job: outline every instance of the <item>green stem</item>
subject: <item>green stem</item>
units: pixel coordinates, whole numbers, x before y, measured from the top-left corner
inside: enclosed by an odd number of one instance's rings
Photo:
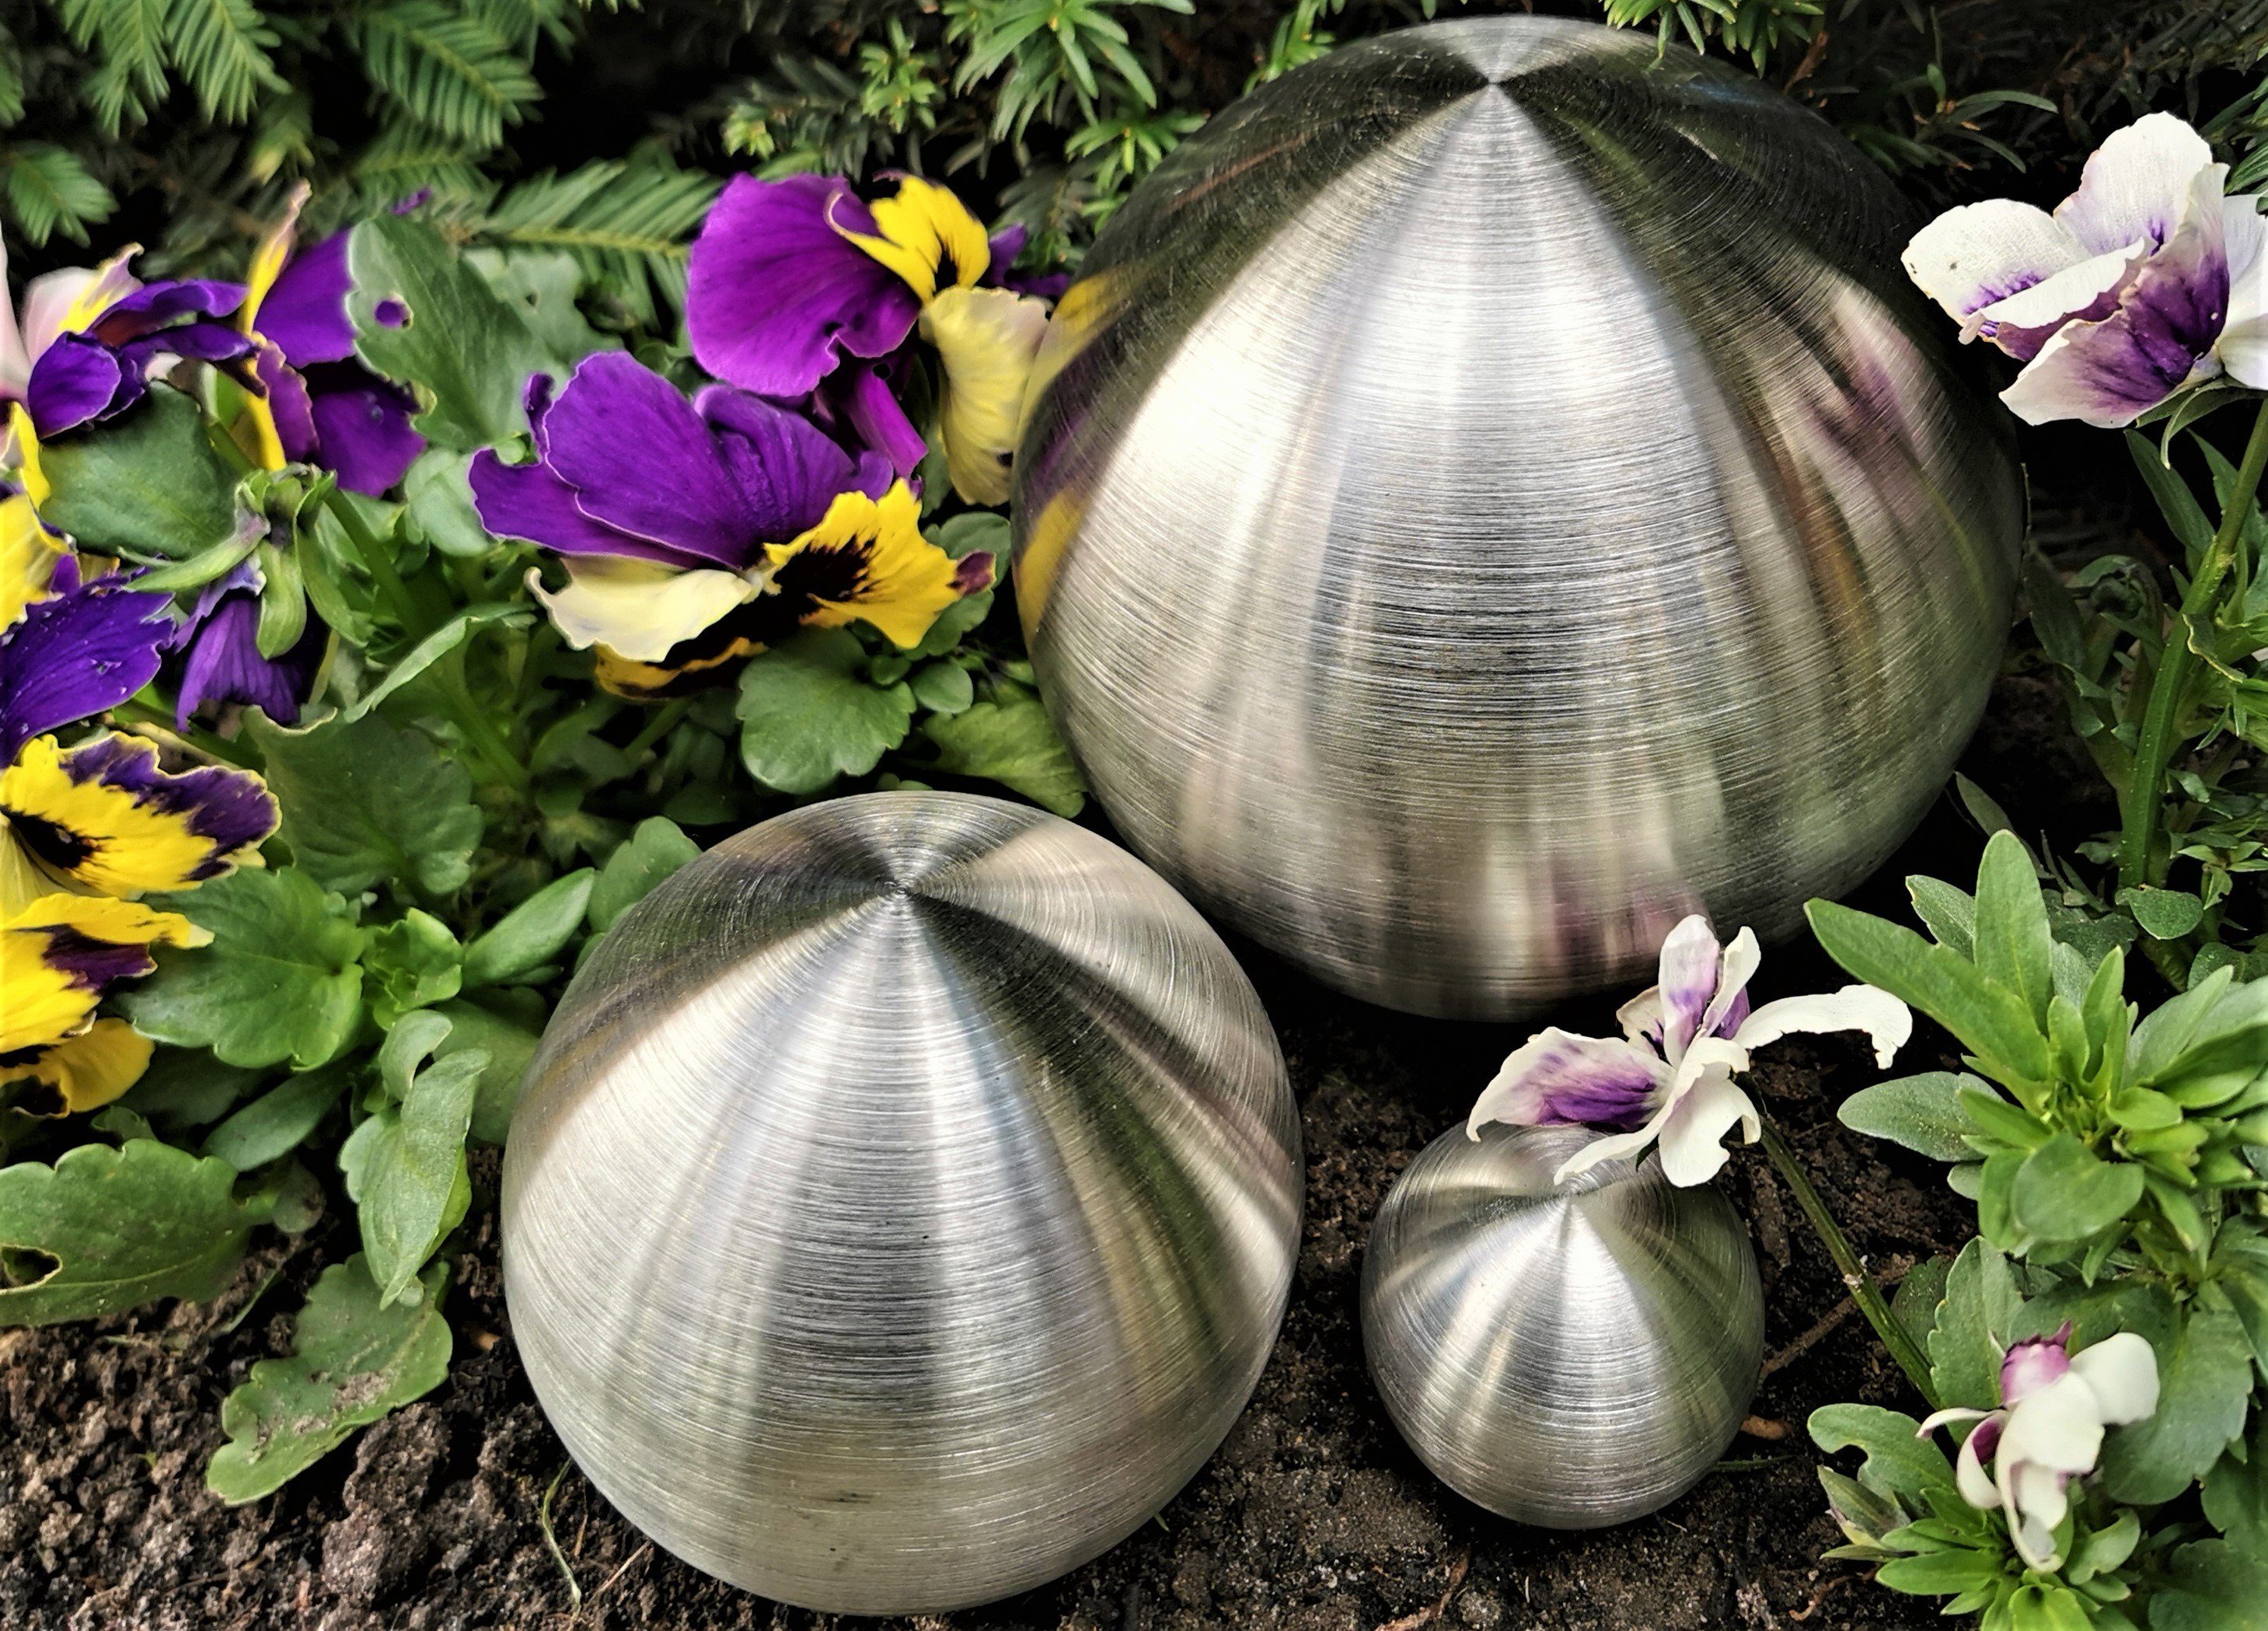
[[[325,499],[326,506],[346,533],[353,547],[407,634],[413,641],[426,631],[415,601],[383,542],[372,533],[343,491],[334,488]]]
[[[1833,1260],[1860,1312],[1867,1318],[1884,1345],[1933,1411],[1938,1407],[1928,1361],[1833,1218],[1779,1131],[1771,1118],[1759,1116],[1763,1146],[1774,1168],[1791,1191]]]
[[[257,768],[247,759],[243,749],[210,730],[193,725],[185,729],[175,727],[170,712],[135,697],[119,704],[109,710],[114,719],[175,740],[205,756],[238,768]]]
[[[2176,727],[2198,660],[2189,643],[2189,628],[2208,616],[2235,561],[2238,542],[2268,461],[2268,400],[2264,400],[2249,439],[2219,527],[2198,567],[2167,637],[2148,698],[2123,801],[2118,881],[2122,889],[2147,883],[2164,784],[2176,745]]]
[[[691,698],[679,697],[669,702],[654,712],[623,749],[625,756],[635,764],[685,717],[691,705]]]

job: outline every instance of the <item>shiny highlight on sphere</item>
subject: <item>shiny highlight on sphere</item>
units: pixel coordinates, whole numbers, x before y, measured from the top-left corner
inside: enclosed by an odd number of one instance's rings
[[[1597,1134],[1580,1127],[1515,1128],[1495,1125],[1473,1141],[1459,1125],[1422,1150],[1386,1198],[1366,1246],[1359,1306],[1367,1362],[1390,1417],[1426,1466],[1458,1494],[1499,1515],[1544,1527],[1583,1530],[1626,1521],[1660,1509],[1704,1478],[1735,1435],[1758,1381],[1764,1348],[1761,1280],[1745,1225],[1714,1187],[1672,1187],[1653,1162],[1609,1161],[1555,1186],[1553,1171]]]
[[[1098,1554],[1152,1517],[1216,1448],[1256,1384],[1285,1309],[1300,1232],[1303,1178],[1298,1118],[1278,1044],[1252,987],[1211,927],[1150,869],[1095,834],[1032,808],[957,793],[895,792],[809,806],[750,829],[681,868],[615,925],[578,973],[550,1024],[513,1119],[502,1187],[503,1274],[514,1335],[545,1413],[592,1483],[655,1541],[698,1567],[763,1595],[811,1609],[861,1613],[946,1612],[1038,1586]]]
[[[1881,172],[1815,114],[1743,73],[1631,30],[1514,16],[1446,22],[1349,45],[1253,92],[1180,146],[1110,220],[1062,302],[1037,362],[1016,469],[1017,594],[1048,705],[1120,834],[1211,912],[1348,993],[1414,1012],[1509,1019],[1642,973],[1668,927],[1695,909],[1774,938],[1797,930],[1803,900],[1848,889],[1889,854],[1937,794],[1980,714],[2010,618],[2022,508],[2007,420],[1957,361],[1951,328],[1904,280],[1897,253],[1917,222]]]

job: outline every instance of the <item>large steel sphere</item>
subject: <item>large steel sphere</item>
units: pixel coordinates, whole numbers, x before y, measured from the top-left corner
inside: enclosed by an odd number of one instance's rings
[[[1391,1418],[1426,1466],[1458,1493],[1502,1516],[1559,1530],[1607,1526],[1658,1509],[1704,1478],[1736,1434],[1760,1375],[1764,1304],[1755,1253],[1736,1212],[1715,1189],[1672,1187],[1653,1162],[1610,1161],[1556,1185],[1551,1174],[1594,1134],[1585,1129],[1493,1126],[1475,1142],[1460,1125],[1422,1150],[1383,1202],[1366,1247],[1360,1305],[1366,1359]]]
[[[752,828],[681,868],[611,928],[562,1000],[513,1119],[502,1187],[503,1268],[513,1332],[542,1406],[591,1482],[656,1541],[703,1569],[789,1604],[846,1613],[944,1612],[1034,1587],[1098,1554],[1154,1515],[1217,1447],[1256,1384],[1284,1314],[1297,1246],[1303,1185],[1298,1118],[1278,1044],[1251,985],[1204,919],[1149,869],[1104,839],[1056,817],[986,798],[899,792],[814,805]]]
[[[1049,705],[1119,832],[1204,907],[1349,993],[1417,1012],[1504,1019],[1641,972],[1667,928],[1697,907],[1769,935],[1793,932],[1806,897],[1845,890],[1886,858],[1936,795],[1980,713],[2010,616],[2021,509],[2006,417],[1955,368],[1953,327],[1905,284],[1897,253],[1915,223],[1885,177],[1820,119],[1756,80],[1636,32],[1517,17],[1440,23],[1347,47],[1253,93],[1183,144],[1114,216],[1064,299],[1038,363],[1016,470],[1018,595]]]

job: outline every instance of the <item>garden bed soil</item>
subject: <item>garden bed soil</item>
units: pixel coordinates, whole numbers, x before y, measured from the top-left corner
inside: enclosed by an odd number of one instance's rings
[[[1337,998],[1263,955],[1241,948],[1279,1028],[1303,1113],[1308,1183],[1305,1233],[1289,1317],[1252,1402],[1217,1455],[1152,1524],[1062,1582],[1006,1603],[946,1616],[851,1623],[772,1605],[702,1576],[644,1541],[572,1468],[534,1401],[503,1304],[491,1214],[480,1210],[448,1296],[460,1356],[442,1388],[364,1433],[272,1499],[232,1509],[202,1487],[222,1398],[256,1359],[289,1351],[291,1311],[320,1265],[351,1249],[338,1222],[255,1256],[212,1305],[160,1307],[91,1325],[0,1334],[0,1624],[15,1630],[440,1631],[485,1626],[543,1631],[876,1626],[897,1631],[1649,1631],[1920,1627],[1941,1623],[1929,1601],[1896,1597],[1818,1554],[1836,1543],[1801,1424],[1812,1408],[1839,1399],[1912,1404],[1785,1189],[1756,1151],[1737,1153],[1723,1183],[1753,1226],[1767,1292],[1768,1372],[1729,1465],[1660,1514],[1609,1531],[1564,1535],[1521,1527],[1464,1502],[1428,1476],[1388,1423],[1365,1372],[1356,1314],[1361,1248],[1379,1201],[1417,1149],[1462,1116],[1518,1030],[1411,1020]],[[1862,1048],[1838,1037],[1778,1044],[1756,1074],[1764,1096],[1862,1251],[1884,1274],[1962,1242],[1971,1216],[1928,1164],[1841,1129],[1832,1108],[1874,1074]],[[2103,823],[2095,781],[2043,683],[2003,681],[1968,764],[2029,830],[2086,832]],[[1895,910],[1905,871],[1966,872],[1977,838],[1945,800],[1859,899]],[[1759,985],[1767,997],[1837,982],[1814,950],[1793,948],[1768,959]],[[1919,1070],[1951,1062],[1951,1044],[1926,1026],[1900,1064]],[[1604,1001],[1559,1017],[1580,1030],[1606,1023]],[[497,1176],[490,1151],[475,1169],[484,1209]]]

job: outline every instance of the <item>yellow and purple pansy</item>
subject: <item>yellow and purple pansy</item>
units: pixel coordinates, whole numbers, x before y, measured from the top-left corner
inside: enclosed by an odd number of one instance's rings
[[[114,984],[150,971],[153,944],[195,944],[202,935],[184,917],[140,904],[142,893],[184,889],[250,860],[277,823],[276,804],[256,775],[214,766],[171,774],[158,767],[154,745],[108,731],[66,749],[51,732],[116,707],[154,678],[173,626],[168,595],[136,590],[120,574],[80,580],[77,560],[66,556],[55,566],[47,594],[33,600],[0,641],[0,1078],[26,1108],[62,1112],[92,1108],[121,1094],[147,1065],[151,1045],[118,1021],[97,1016],[97,1004]]]
[[[538,458],[510,466],[488,451],[475,458],[469,478],[482,520],[491,533],[529,540],[564,557],[566,584],[536,592],[572,645],[599,649],[601,682],[619,694],[644,699],[688,689],[800,628],[865,620],[902,647],[917,644],[945,606],[990,580],[989,555],[954,560],[920,534],[918,502],[877,453],[853,457],[800,414],[740,390],[711,385],[689,401],[671,383],[622,351],[585,358],[554,401],[548,375],[531,381],[526,403]]]
[[[814,400],[815,410],[849,425],[906,475],[921,456],[922,439],[888,388],[892,360],[915,333],[936,351],[943,376],[938,434],[954,491],[971,503],[1004,502],[1026,380],[1046,326],[1050,284],[1015,284],[1009,269],[1025,239],[1020,227],[990,239],[952,192],[917,176],[898,176],[895,194],[867,204],[841,179],[805,175],[773,181],[736,177],[710,212],[690,255],[687,307],[688,331],[697,361],[718,379],[765,396]]]
[[[225,321],[243,303],[243,286],[218,280],[166,280],[139,284],[124,270],[131,248],[99,268],[62,316],[63,326],[30,358],[19,401],[33,433],[42,439],[114,417],[132,408],[146,394],[149,366],[163,356],[226,365],[249,356],[254,343],[236,326]]]

